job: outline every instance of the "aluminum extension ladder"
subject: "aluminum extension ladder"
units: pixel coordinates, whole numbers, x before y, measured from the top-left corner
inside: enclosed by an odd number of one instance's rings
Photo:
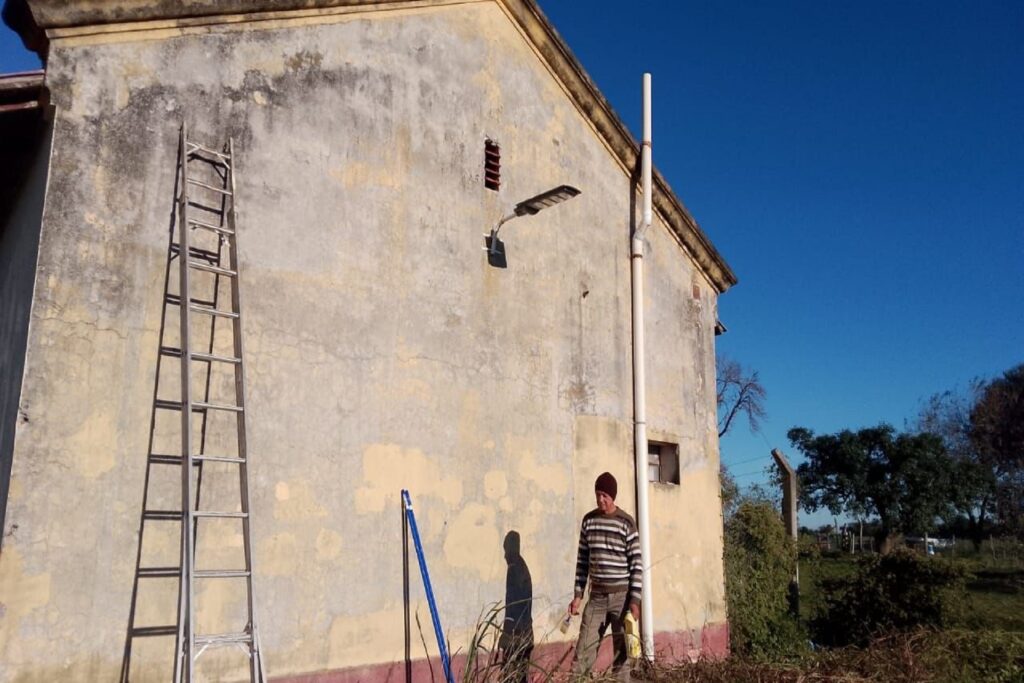
[[[197,659],[211,647],[237,646],[247,654],[250,682],[267,683],[254,606],[252,544],[248,479],[248,461],[238,252],[234,200],[234,151],[230,140],[220,152],[189,139],[184,123],[180,131],[175,216],[177,239],[170,237],[157,369],[135,573],[120,683],[130,683],[133,641],[141,637],[175,636],[173,683],[194,683],[198,672]],[[235,632],[197,634],[197,581],[245,580],[245,626]],[[221,569],[197,569],[197,542],[201,525],[208,520],[233,520],[241,525],[244,566]],[[136,622],[141,582],[162,578],[178,578],[178,612],[175,624],[140,627]],[[178,566],[148,566],[143,563],[143,542],[148,523],[180,524],[180,558]],[[219,501],[221,510],[199,508],[204,466],[209,464],[238,470],[238,499],[228,503]],[[181,507],[175,511],[150,508],[150,486],[168,466],[180,468]],[[180,454],[161,453],[157,435],[158,416],[167,411],[180,412]],[[180,401],[160,398],[161,362],[166,357],[180,360]],[[228,431],[234,431],[234,452],[206,452],[214,441],[211,416],[216,413],[227,417]],[[214,352],[218,319],[230,325],[233,348],[229,355]],[[217,377],[234,386],[232,399],[214,402],[211,385],[215,370],[225,372]],[[168,312],[177,310],[179,319],[178,348],[165,344],[165,333],[172,334],[173,325],[167,326]],[[177,270],[177,293],[172,293],[173,271]],[[208,326],[208,330],[197,330],[196,321]]]

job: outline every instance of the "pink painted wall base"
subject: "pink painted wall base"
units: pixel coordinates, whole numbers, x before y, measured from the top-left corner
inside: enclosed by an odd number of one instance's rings
[[[729,629],[726,623],[707,626],[700,630],[656,633],[655,638],[656,661],[666,663],[703,658],[719,659],[728,656]],[[312,673],[271,678],[272,683],[405,683],[405,662],[393,662]],[[541,671],[568,671],[572,660],[573,643],[540,644],[534,651],[532,659],[537,667],[536,682],[542,679]],[[438,658],[413,660],[411,664],[411,680],[417,683],[428,681],[443,681],[443,672]],[[612,659],[612,647],[610,638],[604,638],[594,671],[601,671],[610,666]],[[458,681],[466,666],[466,656],[460,655],[453,658],[452,665],[455,677]]]

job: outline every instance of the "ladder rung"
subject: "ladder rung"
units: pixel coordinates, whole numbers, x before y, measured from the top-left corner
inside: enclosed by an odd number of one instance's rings
[[[159,626],[139,627],[131,630],[131,637],[137,637],[166,636],[176,636],[178,633],[178,625],[168,625],[166,626]]]
[[[146,520],[179,521],[183,518],[181,512],[177,510],[149,510],[143,512],[143,518]]]
[[[194,261],[190,259],[188,265],[192,268],[199,270],[232,277],[237,276],[237,271],[235,271],[207,264]]]
[[[195,517],[214,518],[237,518],[242,519],[248,517],[248,513],[242,512],[205,511],[195,511],[191,514]]]
[[[209,230],[226,235],[233,235],[234,233],[231,229],[192,219],[188,219],[188,223],[193,226]]]
[[[206,152],[199,150],[192,150],[187,153],[189,162],[198,160],[209,164],[215,167],[219,167],[230,170],[229,162],[216,158],[212,158],[202,155]]]
[[[242,409],[236,406],[223,406],[197,402],[193,402],[192,407],[192,412],[201,412],[209,408],[225,410],[232,410],[240,413]],[[156,408],[163,409],[180,411],[182,407],[180,402],[161,399],[158,399],[154,404]]]
[[[176,567],[143,567],[138,569],[138,576],[141,578],[168,578],[180,576],[180,568],[175,566]]]
[[[221,214],[225,211],[223,209],[204,204],[192,199],[188,199],[188,205],[192,207],[207,211],[211,213]]]
[[[239,358],[220,356],[198,352],[191,353],[191,359],[195,361],[206,362],[214,362],[237,363],[241,362]],[[161,354],[173,357],[181,357],[181,350],[176,347],[161,346],[160,349]]]
[[[220,645],[228,645],[242,643],[249,643],[253,640],[250,633],[242,633],[220,634],[196,635],[194,639],[197,645],[209,645],[213,646]]]
[[[231,196],[231,192],[190,178],[186,178],[186,182],[228,196]]]
[[[208,409],[213,410],[219,410],[230,411],[239,413],[243,412],[243,408],[239,406],[235,406],[220,404],[214,404],[202,402],[193,402],[193,410],[204,410]]]
[[[243,458],[224,456],[198,455],[193,455],[193,461],[199,461],[220,462],[240,464],[246,462]]]
[[[221,462],[239,464],[245,463],[244,459],[236,457],[203,455],[198,454],[192,456],[194,466],[196,466],[201,462]],[[169,465],[180,466],[182,461],[182,456],[178,455],[164,454],[151,454],[149,457],[150,462],[156,464],[165,464]]]
[[[210,307],[201,306],[193,304],[189,307],[191,311],[210,315],[234,319],[239,317],[238,313],[217,309]]]
[[[165,300],[167,304],[180,305],[180,295],[174,294],[167,294]],[[213,306],[215,302],[206,300],[191,298],[189,303],[196,305],[209,306]]]
[[[191,257],[202,258],[211,261],[220,261],[220,255],[214,251],[190,246],[189,251]],[[171,243],[171,251],[176,254],[180,252],[180,245],[177,243]]]
[[[214,355],[210,354],[193,352],[191,355],[192,359],[200,361],[211,362],[220,362],[233,364],[237,364],[241,362],[241,358]]]
[[[246,570],[195,570],[192,575],[197,578],[241,578],[250,576],[250,572]]]
[[[161,346],[160,351],[161,355],[169,356],[174,357],[181,357],[181,349],[177,348],[178,347]]]
[[[207,153],[212,154],[224,159],[230,159],[230,155],[222,152],[218,152],[195,142],[186,140],[186,144],[194,148],[192,151],[201,151]]]
[[[191,356],[192,360],[203,362],[214,362],[237,363],[241,362],[239,358],[223,356],[219,356],[200,352],[192,352]],[[181,349],[176,347],[160,346],[160,354],[172,357],[181,357]]]

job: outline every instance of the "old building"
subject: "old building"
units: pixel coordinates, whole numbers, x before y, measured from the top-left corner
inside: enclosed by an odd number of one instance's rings
[[[164,297],[174,216],[180,125],[211,147],[233,138],[244,337],[256,603],[267,670],[273,680],[400,680],[404,646],[400,489],[411,491],[444,627],[463,653],[483,609],[506,598],[507,538],[515,531],[529,576],[537,657],[566,651],[557,623],[571,597],[579,519],[593,504],[593,479],[605,469],[619,477],[621,507],[635,511],[629,237],[638,211],[637,145],[532,0],[199,0],[182,3],[145,0],[8,0],[6,18],[45,59],[45,75],[0,84],[12,107],[0,112],[5,162],[0,218],[0,509],[5,510],[0,558],[0,682],[117,680],[124,653],[151,436],[174,439],[153,410],[159,353],[177,322]],[[713,368],[717,299],[736,279],[661,176],[655,176],[654,224],[646,239],[647,428],[662,465],[649,484],[655,640],[659,657],[677,658],[727,649]],[[580,189],[580,196],[502,227],[508,267],[489,264],[483,238],[517,202],[564,183]],[[138,597],[138,624],[174,624],[177,579],[151,579]],[[168,680],[174,637],[136,639],[132,681]],[[238,618],[237,595],[211,581],[197,588],[198,620],[204,626]],[[238,530],[226,524],[199,532],[197,556],[226,563],[242,544]],[[180,524],[147,531],[143,552],[170,566],[178,562]],[[244,678],[237,648],[204,654],[205,681]],[[180,467],[148,478],[149,496],[171,510],[180,495]],[[435,653],[421,587],[414,579],[411,598],[431,654]],[[203,496],[229,484],[236,471],[209,464]],[[498,145],[498,183],[485,178],[485,143]],[[158,380],[170,389],[179,365],[165,356]],[[426,656],[416,632],[412,658]]]

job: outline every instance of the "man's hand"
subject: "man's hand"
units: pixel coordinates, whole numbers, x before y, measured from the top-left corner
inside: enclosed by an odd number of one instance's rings
[[[581,602],[581,598],[577,597],[573,599],[568,608],[569,613],[574,616],[580,613],[579,612]]]
[[[632,602],[629,607],[630,612],[634,619],[636,619],[639,623],[640,617],[640,608],[638,603]]]

